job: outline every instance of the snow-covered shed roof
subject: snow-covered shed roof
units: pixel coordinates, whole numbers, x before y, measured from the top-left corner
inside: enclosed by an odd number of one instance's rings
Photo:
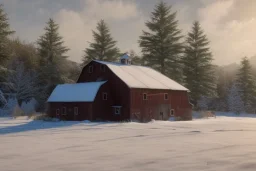
[[[120,63],[116,63],[100,61],[94,60],[94,61],[99,63],[104,64],[116,75],[131,88],[136,88],[157,89],[168,89],[172,90],[189,91],[188,89],[171,79],[157,71],[149,67],[133,65],[125,65]]]
[[[67,84],[63,84],[59,85],[54,89],[52,93],[48,99],[48,102],[93,102],[99,89],[106,81],[102,81],[104,82],[89,82],[85,83]]]

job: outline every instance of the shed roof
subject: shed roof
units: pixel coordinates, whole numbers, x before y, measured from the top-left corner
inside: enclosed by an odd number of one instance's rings
[[[57,86],[52,93],[48,99],[48,102],[93,102],[96,96],[99,89],[106,81],[102,81],[104,82],[89,82],[85,83],[67,84],[62,84]]]
[[[100,61],[94,60],[96,62],[107,65],[107,67],[131,88],[136,88],[157,89],[166,89],[184,91],[189,91],[188,89],[171,79],[157,71],[149,67],[144,66],[130,65],[126,65],[118,63]]]

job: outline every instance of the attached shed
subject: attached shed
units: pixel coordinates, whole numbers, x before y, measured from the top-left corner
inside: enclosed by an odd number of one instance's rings
[[[92,114],[93,108],[93,104],[96,100],[97,94],[102,86],[102,85],[106,83],[105,81],[101,82],[92,82],[86,83],[68,84],[58,85],[54,90],[48,100],[48,112],[50,116],[55,117],[66,120],[91,120],[93,119]]]

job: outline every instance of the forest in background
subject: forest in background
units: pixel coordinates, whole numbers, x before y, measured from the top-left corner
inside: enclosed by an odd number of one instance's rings
[[[129,51],[133,64],[138,65],[149,66],[157,70],[163,74],[185,86],[190,90],[190,100],[196,110],[232,111],[238,113],[244,112],[255,113],[256,97],[256,88],[255,84],[256,68],[256,57],[249,58],[243,57],[240,64],[231,64],[227,66],[217,66],[212,64],[214,57],[211,51],[211,45],[199,21],[191,21],[191,30],[187,33],[183,33],[179,27],[179,22],[177,19],[177,12],[173,9],[171,5],[162,1],[155,5],[150,17],[145,23],[147,30],[142,30],[141,35],[138,39],[138,43],[141,50],[141,55],[136,54],[133,50]],[[25,42],[17,38],[11,38],[15,32],[9,24],[7,15],[4,10],[4,4],[0,4],[0,105],[2,112],[8,112],[15,106],[19,106],[34,99],[37,103],[36,111],[41,112],[45,112],[47,99],[57,84],[75,83],[83,66],[93,59],[114,62],[118,62],[120,56],[124,53],[117,47],[117,43],[113,37],[107,23],[103,19],[99,21],[96,28],[92,31],[93,41],[89,43],[89,47],[85,47],[84,53],[81,64],[71,61],[67,55],[69,48],[65,46],[64,40],[59,33],[59,25],[51,18],[46,22],[44,30],[38,38],[36,43]]]

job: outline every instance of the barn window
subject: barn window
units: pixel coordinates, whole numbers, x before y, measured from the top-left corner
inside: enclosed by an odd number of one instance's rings
[[[62,107],[62,115],[66,115],[66,107]]]
[[[105,65],[101,65],[101,67],[100,65],[101,71],[105,72]]]
[[[107,100],[107,93],[103,93],[103,100]]]
[[[88,72],[91,73],[93,72],[93,66],[89,66],[89,68]]]
[[[147,100],[147,94],[145,92],[143,95],[143,100]]]
[[[120,115],[121,113],[121,106],[112,106],[114,109],[114,114],[116,115]]]
[[[116,115],[120,115],[120,108],[115,108],[115,113]]]
[[[165,93],[164,96],[164,100],[168,100],[168,93]]]
[[[56,109],[56,115],[59,115],[60,114],[60,110],[58,109]]]
[[[77,115],[78,115],[78,107],[74,107],[74,114]]]
[[[174,117],[175,111],[174,113],[174,109],[171,109],[171,113],[170,111],[172,117],[173,115]]]

